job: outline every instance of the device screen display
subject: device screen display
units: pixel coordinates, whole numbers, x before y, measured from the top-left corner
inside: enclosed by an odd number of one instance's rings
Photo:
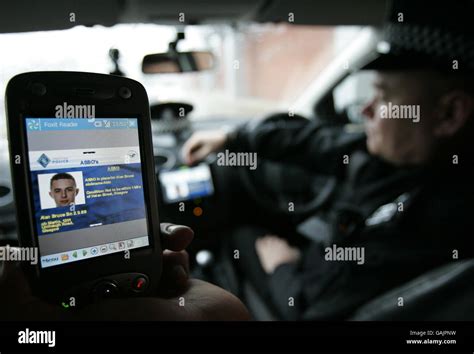
[[[26,118],[26,126],[30,176],[33,199],[34,214],[40,254],[40,263],[43,268],[148,246],[150,242],[145,201],[139,141],[138,122],[137,118],[97,118],[93,119],[75,118]]]
[[[204,197],[212,195],[214,191],[210,169],[208,165],[202,164],[194,167],[188,167],[184,166],[176,170],[166,171],[162,171],[159,176],[163,191],[164,201],[167,203],[173,203],[181,201]]]

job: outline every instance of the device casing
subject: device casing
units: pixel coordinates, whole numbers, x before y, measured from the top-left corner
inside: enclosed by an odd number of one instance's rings
[[[39,259],[37,265],[23,262],[34,293],[43,298],[53,302],[62,301],[74,295],[83,302],[88,302],[94,295],[95,288],[107,282],[116,283],[119,296],[135,296],[152,295],[157,289],[161,273],[162,252],[158,212],[156,178],[154,165],[152,137],[148,97],[145,89],[139,82],[123,77],[101,74],[77,72],[31,72],[15,76],[9,81],[6,91],[6,101],[11,172],[16,206],[19,243],[21,247],[39,247],[35,229],[33,198],[30,179],[25,117],[50,118],[55,117],[55,106],[64,102],[73,105],[95,105],[96,118],[137,118],[140,146],[144,195],[146,206],[150,246],[131,250],[127,259],[123,253],[119,252],[41,269]],[[148,281],[147,289],[138,293],[128,286],[138,276],[144,276]]]

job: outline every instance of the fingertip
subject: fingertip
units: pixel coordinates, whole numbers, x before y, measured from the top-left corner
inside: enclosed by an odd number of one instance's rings
[[[178,234],[189,234],[194,235],[194,234],[193,230],[189,227],[185,225],[181,225],[171,224],[167,226],[167,231],[168,231],[170,236],[172,236]]]
[[[191,242],[194,237],[194,231],[190,228],[183,225],[168,224],[163,228],[162,226],[163,236],[162,241],[165,249],[169,249],[173,251],[180,251],[186,248]]]

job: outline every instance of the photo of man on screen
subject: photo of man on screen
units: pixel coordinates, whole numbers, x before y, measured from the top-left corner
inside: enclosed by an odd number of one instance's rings
[[[55,202],[57,207],[61,207],[68,206],[75,204],[75,199],[79,192],[74,178],[71,174],[65,173],[58,173],[53,176],[50,181],[50,190],[49,195],[53,198]]]

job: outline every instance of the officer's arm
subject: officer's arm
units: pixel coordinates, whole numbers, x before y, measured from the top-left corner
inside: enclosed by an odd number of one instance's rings
[[[365,147],[365,140],[362,134],[346,133],[342,127],[325,127],[315,122],[300,118],[277,119],[271,118],[263,121],[258,124],[250,123],[240,128],[230,135],[226,148],[232,151],[253,152],[257,153],[257,157],[292,164],[320,173],[332,174],[336,170],[340,169],[345,154],[349,154],[356,149]]]

